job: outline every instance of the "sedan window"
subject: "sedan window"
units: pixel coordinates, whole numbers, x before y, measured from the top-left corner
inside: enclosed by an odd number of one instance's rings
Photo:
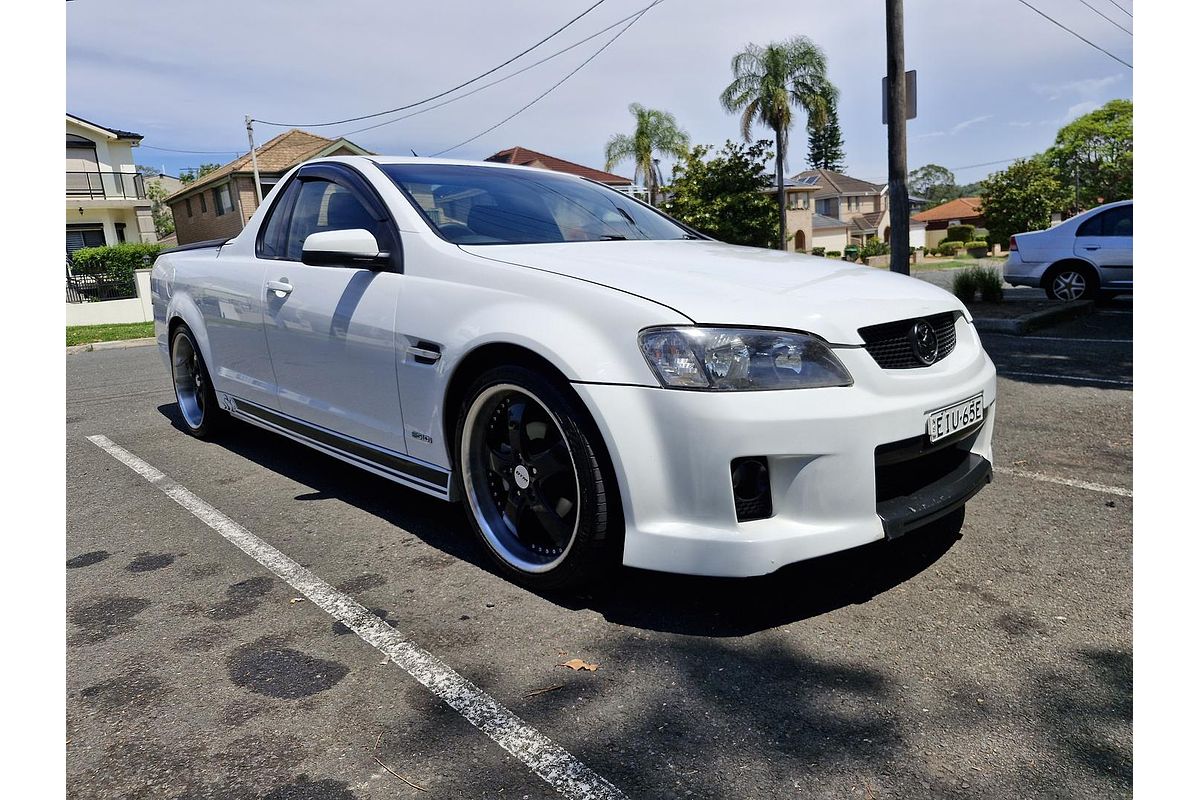
[[[457,244],[514,244],[637,239],[677,239],[697,237],[659,213],[614,190],[584,180],[551,172],[448,164],[382,164],[383,171],[407,194],[430,224],[446,239]]]

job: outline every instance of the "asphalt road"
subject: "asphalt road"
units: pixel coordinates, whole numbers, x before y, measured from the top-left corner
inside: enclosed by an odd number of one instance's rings
[[[762,580],[724,581],[623,570],[588,596],[540,597],[496,577],[469,536],[461,511],[241,424],[220,442],[199,442],[178,430],[169,379],[154,347],[67,356],[67,788],[72,798],[266,798],[270,800],[557,797],[555,790],[365,641],[86,437],[104,435],[364,606],[632,798],[683,797],[764,798],[1105,798],[1131,795],[1131,390],[1128,307],[1027,338],[988,336],[985,343],[1002,370],[1052,376],[1001,378],[994,483],[969,504],[965,522],[791,567]],[[556,666],[574,656],[599,666],[595,673]]]

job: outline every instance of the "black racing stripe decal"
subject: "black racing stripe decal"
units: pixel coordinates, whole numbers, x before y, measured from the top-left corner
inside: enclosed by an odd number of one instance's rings
[[[316,442],[401,474],[415,478],[445,490],[449,482],[449,475],[435,468],[366,445],[359,442],[242,400],[236,400],[239,411],[295,433]]]

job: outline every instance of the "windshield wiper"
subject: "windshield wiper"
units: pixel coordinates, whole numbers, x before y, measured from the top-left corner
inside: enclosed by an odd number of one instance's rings
[[[604,235],[600,235],[599,238],[601,240],[626,240],[629,238],[623,235],[611,234]]]

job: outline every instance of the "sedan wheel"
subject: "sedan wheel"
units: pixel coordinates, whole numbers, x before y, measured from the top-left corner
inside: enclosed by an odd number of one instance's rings
[[[1087,275],[1072,267],[1065,267],[1058,270],[1053,274],[1047,286],[1046,292],[1049,298],[1064,301],[1073,301],[1092,295],[1091,283]]]
[[[535,374],[517,367],[492,371],[470,391],[460,418],[458,438],[459,476],[475,530],[501,568],[523,582],[542,588],[555,588],[580,582],[605,561],[609,528],[609,481],[603,475],[589,431],[580,424],[580,412],[557,387]]]

